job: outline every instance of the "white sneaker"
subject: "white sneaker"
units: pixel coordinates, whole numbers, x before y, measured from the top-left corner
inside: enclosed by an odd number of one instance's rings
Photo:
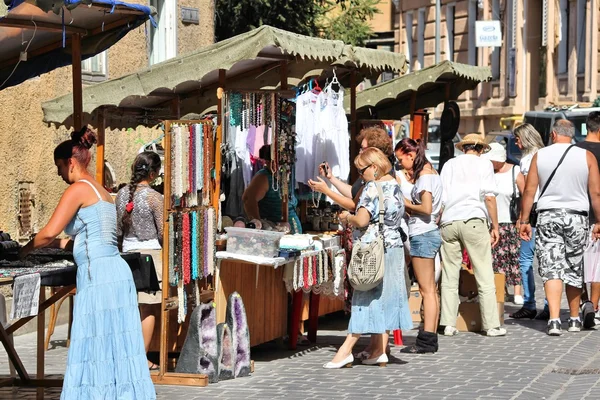
[[[493,328],[489,329],[486,331],[484,331],[487,337],[488,336],[493,337],[504,336],[507,334],[507,330],[506,329],[502,327],[497,327],[499,328]]]
[[[446,326],[444,330],[444,336],[454,336],[458,334],[459,332],[455,327],[451,326]]]
[[[524,303],[524,301],[523,296],[519,295],[514,295],[513,304],[518,305],[523,305]]]

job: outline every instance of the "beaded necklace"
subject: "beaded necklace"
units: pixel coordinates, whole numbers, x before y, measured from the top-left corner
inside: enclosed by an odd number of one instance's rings
[[[198,246],[198,211],[192,211],[191,216],[191,226],[190,230],[191,234],[191,245],[190,243],[191,251],[191,280],[198,280],[198,255],[199,251]]]
[[[190,283],[191,273],[190,268],[191,262],[190,257],[191,253],[190,240],[190,213],[182,213],[182,271],[183,281],[186,285]]]

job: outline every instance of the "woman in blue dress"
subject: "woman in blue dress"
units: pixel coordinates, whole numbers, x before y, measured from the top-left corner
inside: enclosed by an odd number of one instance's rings
[[[331,362],[324,365],[326,369],[350,366],[354,360],[352,349],[362,334],[371,334],[377,337],[369,359],[362,360],[362,364],[386,366],[388,359],[386,352],[388,332],[398,329],[412,329],[413,325],[409,309],[404,270],[405,266],[403,244],[399,227],[404,213],[404,203],[399,184],[389,173],[392,167],[388,159],[381,150],[374,148],[367,148],[356,157],[355,166],[366,183],[358,202],[355,215],[345,211],[340,214],[340,219],[355,228],[354,239],[366,244],[374,240],[378,234],[378,222],[379,207],[384,207],[384,221],[385,265],[383,281],[376,287],[367,291],[355,290],[352,299],[351,316],[346,339]],[[380,204],[376,182],[380,185],[383,192],[384,204]]]
[[[111,197],[86,169],[92,157],[89,150],[96,141],[95,135],[87,128],[72,133],[72,138],[58,145],[53,154],[59,176],[69,185],[47,225],[21,251],[22,258],[33,250],[42,247],[72,248],[75,261],[78,267],[76,280],[77,288],[74,307],[72,333],[61,400],[79,399],[155,399],[156,395],[147,364],[137,303],[137,295],[130,268],[120,256],[117,246],[116,223],[116,209]],[[55,239],[63,230],[74,239]]]

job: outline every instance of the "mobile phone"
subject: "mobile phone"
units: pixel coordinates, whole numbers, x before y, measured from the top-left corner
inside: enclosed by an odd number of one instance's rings
[[[322,164],[321,163],[323,169],[325,173],[325,175],[328,175],[329,173],[329,169],[327,164],[326,161],[323,161]]]

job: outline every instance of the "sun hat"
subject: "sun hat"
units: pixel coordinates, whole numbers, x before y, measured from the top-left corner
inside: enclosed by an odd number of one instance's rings
[[[490,146],[483,139],[480,134],[472,133],[467,135],[458,143],[455,146],[458,150],[463,151],[463,146],[466,145],[478,145],[478,144],[483,146],[483,153],[486,153],[490,151]]]
[[[506,157],[507,159],[505,147],[500,144],[501,143],[494,142],[490,144],[490,151],[483,155],[482,154],[482,158],[485,158],[491,161],[502,162],[506,162]]]

